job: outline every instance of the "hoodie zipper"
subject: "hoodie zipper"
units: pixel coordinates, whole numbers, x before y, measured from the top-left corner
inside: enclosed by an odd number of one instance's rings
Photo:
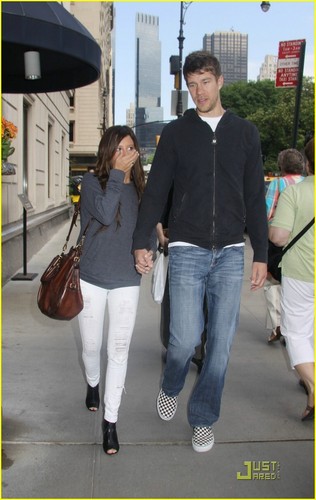
[[[212,248],[215,249],[215,244],[214,246],[215,238],[215,191],[216,171],[216,150],[217,140],[214,131],[212,140],[213,152],[213,197],[212,218],[212,238],[213,244]]]

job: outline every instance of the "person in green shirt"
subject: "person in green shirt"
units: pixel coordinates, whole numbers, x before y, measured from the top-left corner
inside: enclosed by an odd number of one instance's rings
[[[281,331],[286,340],[286,346],[292,366],[307,388],[307,405],[302,415],[302,421],[314,419],[314,225],[287,251],[282,259],[281,306]],[[269,239],[278,246],[284,246],[292,240],[314,217],[314,139],[310,139],[305,148],[307,178],[298,184],[290,186],[281,193],[273,220],[269,228]]]

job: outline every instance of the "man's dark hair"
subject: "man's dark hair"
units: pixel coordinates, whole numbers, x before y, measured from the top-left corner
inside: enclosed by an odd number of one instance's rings
[[[188,74],[197,72],[201,72],[210,71],[217,79],[222,75],[220,63],[217,58],[207,51],[196,51],[191,53],[186,57],[185,62],[183,68],[183,74],[186,81]]]

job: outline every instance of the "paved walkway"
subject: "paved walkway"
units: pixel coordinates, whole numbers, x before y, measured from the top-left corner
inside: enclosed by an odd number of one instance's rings
[[[180,396],[177,414],[171,422],[163,422],[157,416],[155,406],[162,370],[164,350],[161,345],[159,331],[160,307],[152,301],[150,294],[150,276],[143,279],[138,317],[131,349],[126,388],[121,407],[118,431],[121,447],[118,456],[106,457],[102,449],[101,411],[94,414],[86,410],[84,402],[86,389],[81,358],[81,346],[77,319],[70,322],[58,322],[43,316],[37,308],[36,299],[40,276],[52,257],[61,250],[68,227],[68,222],[28,264],[28,272],[39,273],[32,282],[11,281],[4,286],[2,298],[3,381],[2,400],[3,425],[2,498],[314,498],[313,423],[300,421],[300,415],[306,403],[306,398],[287,362],[286,350],[280,343],[270,346],[266,344],[265,305],[263,291],[250,293],[249,286],[251,251],[246,245],[246,267],[239,329],[232,351],[223,398],[221,418],[214,427],[215,445],[209,453],[197,454],[191,448],[191,431],[186,418],[186,404],[197,374],[196,366],[192,364],[185,387]]]

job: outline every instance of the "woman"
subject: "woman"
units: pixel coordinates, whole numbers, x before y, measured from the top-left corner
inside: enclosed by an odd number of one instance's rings
[[[114,126],[107,129],[100,142],[95,172],[86,174],[83,178],[81,189],[81,229],[79,238],[88,224],[87,233],[80,262],[81,287],[85,306],[79,316],[79,324],[83,347],[82,356],[88,385],[86,399],[86,407],[91,411],[95,411],[99,408],[100,354],[102,343],[105,309],[108,304],[109,325],[107,343],[107,364],[104,399],[103,447],[106,454],[111,455],[119,451],[116,423],[126,376],[129,346],[134,327],[139,296],[141,274],[148,272],[146,268],[139,266],[135,267],[131,250],[133,233],[136,223],[140,199],[144,189],[145,181],[143,169],[139,157],[139,148],[135,134],[128,126]]]
[[[286,340],[286,344],[292,366],[296,371],[307,390],[307,405],[301,417],[303,421],[314,419],[314,225],[292,246],[282,259],[281,306],[281,330]],[[314,138],[305,147],[307,178],[298,184],[288,187],[280,196],[274,218],[269,229],[269,239],[278,246],[284,246],[308,224],[314,218]]]
[[[281,151],[278,156],[277,163],[281,177],[278,177],[271,182],[266,194],[266,202],[267,218],[269,223],[273,219],[280,193],[288,186],[300,182],[304,180],[305,166],[305,160],[302,154],[296,149],[291,148]],[[273,343],[281,338],[280,319],[280,285],[278,281],[275,281],[270,272],[268,275],[268,282],[265,287],[265,291],[267,300],[268,315],[272,325],[272,331],[268,338],[268,343]],[[269,255],[270,252],[279,254],[280,250],[269,242]],[[274,301],[268,300],[268,296],[272,291],[274,296]]]
[[[291,148],[283,150],[278,154],[277,164],[281,177],[278,177],[270,182],[266,195],[266,203],[267,217],[269,222],[273,218],[280,193],[288,186],[300,182],[304,179],[305,169],[305,163],[303,155],[296,149]]]

